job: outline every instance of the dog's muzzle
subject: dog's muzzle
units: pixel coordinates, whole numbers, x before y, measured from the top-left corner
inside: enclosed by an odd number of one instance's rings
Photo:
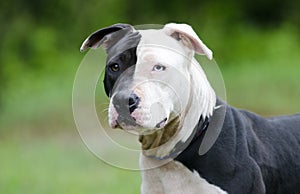
[[[157,102],[151,105],[150,108],[140,106],[141,102],[141,98],[136,94],[132,91],[129,95],[127,92],[122,91],[117,93],[112,97],[110,106],[110,124],[112,128],[119,128],[127,130],[135,130],[139,132],[143,132],[150,131],[154,129],[160,129],[164,127],[168,120],[168,118],[162,114],[157,112],[164,112],[161,103]]]
[[[136,120],[132,115],[133,111],[137,109],[140,102],[140,98],[134,93],[128,94],[127,92],[121,91],[114,95],[112,99],[112,103],[111,104],[115,107],[111,110],[116,112],[112,113],[112,114],[117,116],[112,117],[114,120],[112,121],[114,125],[111,126],[114,128],[118,127],[122,128],[125,128],[129,126],[136,126]]]
[[[137,132],[143,132],[150,131],[163,128],[167,122],[169,118],[169,114],[164,103],[158,101],[160,93],[157,93],[158,84],[154,81],[147,81],[143,80],[139,83],[133,83],[133,73],[134,67],[124,72],[121,76],[116,83],[112,93],[112,97],[110,98],[109,113],[109,123],[112,128],[119,128],[127,130],[133,130]],[[152,95],[147,95],[150,93]]]

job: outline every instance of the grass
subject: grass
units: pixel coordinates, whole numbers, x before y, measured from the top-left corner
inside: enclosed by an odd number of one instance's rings
[[[85,147],[76,133],[75,130],[70,133],[58,136],[38,138],[34,137],[8,137],[0,140],[1,169],[0,178],[0,193],[7,194],[42,194],[51,193],[86,194],[92,193],[103,194],[110,194],[139,193],[140,177],[139,172],[120,169],[105,164],[90,153]]]

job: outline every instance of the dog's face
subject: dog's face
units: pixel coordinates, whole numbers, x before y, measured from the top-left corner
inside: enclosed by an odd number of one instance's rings
[[[167,124],[186,113],[186,107],[189,107],[192,93],[191,65],[194,53],[204,54],[211,58],[212,53],[201,41],[193,31],[190,26],[183,24],[168,24],[163,29],[157,30],[147,30],[135,31],[130,25],[113,26],[98,31],[91,35],[83,44],[82,49],[89,47],[97,47],[103,44],[108,54],[105,75],[104,83],[106,94],[110,97],[109,114],[109,123],[112,128],[122,128],[128,130],[133,130],[139,133],[151,133],[159,129],[164,128]]]
[[[129,127],[141,133],[152,132],[155,130],[163,128],[168,123],[180,115],[184,107],[186,107],[189,97],[189,87],[182,87],[182,83],[189,85],[189,64],[191,59],[187,57],[188,50],[181,46],[177,40],[170,36],[163,30],[145,30],[140,32],[142,37],[137,48],[137,61],[134,69],[132,69],[132,81],[129,87],[124,87],[120,90],[116,90],[111,100],[110,111],[112,127],[116,127],[114,124],[120,125],[124,129]],[[129,98],[129,117],[132,122],[128,123],[128,118],[124,121],[119,122],[118,118],[114,117],[117,113],[119,118],[119,112],[116,108],[119,104],[117,100],[119,96],[125,93]]]

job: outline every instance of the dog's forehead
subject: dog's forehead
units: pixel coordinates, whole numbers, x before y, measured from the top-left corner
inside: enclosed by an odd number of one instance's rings
[[[153,49],[155,50],[160,47],[170,51],[177,52],[184,54],[186,52],[185,51],[181,45],[179,44],[177,40],[176,40],[172,37],[166,34],[166,32],[162,29],[157,30],[151,29],[147,30],[139,30],[139,31],[141,35],[141,39],[138,45],[138,49],[150,50]]]
[[[142,63],[145,62],[149,62],[151,61],[156,62],[161,61],[172,64],[178,63],[182,62],[182,59],[185,58],[186,52],[182,45],[178,44],[180,43],[172,37],[166,34],[164,30],[163,29],[157,30],[150,29],[148,30],[138,30],[141,35],[141,39],[137,47],[137,55],[138,61]]]
[[[115,36],[118,36],[117,39],[114,44],[110,45],[107,49],[107,61],[111,60],[110,59],[120,55],[122,53],[127,50],[132,48],[136,48],[140,40],[141,36],[139,32],[135,31],[127,31],[123,30],[114,34],[116,34]]]

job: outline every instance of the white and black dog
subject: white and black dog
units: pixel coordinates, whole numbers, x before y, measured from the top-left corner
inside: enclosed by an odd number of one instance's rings
[[[104,83],[106,94],[110,97],[109,114],[109,123],[112,128],[120,128],[138,133],[143,151],[140,161],[141,169],[149,169],[142,172],[142,184],[141,193],[219,193],[242,194],[295,194],[300,193],[300,114],[296,115],[268,118],[263,118],[253,113],[231,107],[217,97],[201,67],[194,58],[194,53],[205,55],[212,60],[212,53],[202,42],[190,26],[183,24],[172,24],[165,25],[162,29],[135,30],[130,24],[118,24],[96,31],[85,40],[81,48],[82,51],[88,48],[96,48],[101,45],[106,49],[107,57]],[[220,134],[216,132],[215,141],[209,150],[203,154],[199,154],[199,148],[207,135],[217,127],[218,120],[221,120]],[[217,116],[222,109],[225,117]]]

